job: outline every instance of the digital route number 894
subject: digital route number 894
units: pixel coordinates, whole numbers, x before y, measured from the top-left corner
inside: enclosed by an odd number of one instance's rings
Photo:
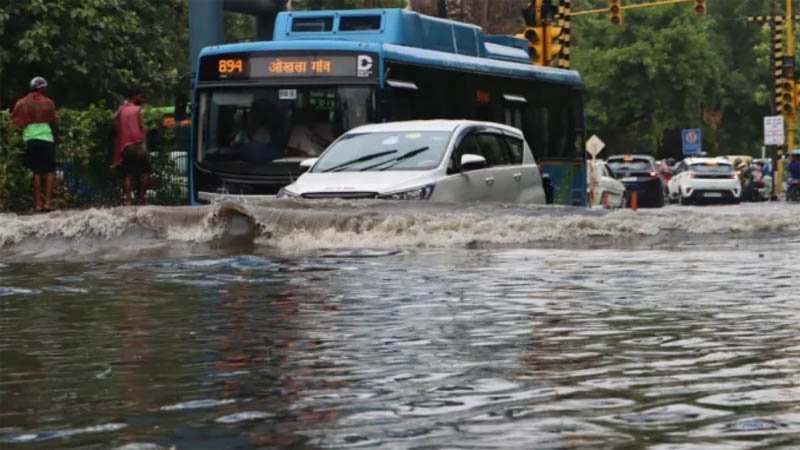
[[[242,74],[244,70],[244,64],[243,59],[239,58],[233,59],[220,59],[218,62],[218,74],[223,75]]]

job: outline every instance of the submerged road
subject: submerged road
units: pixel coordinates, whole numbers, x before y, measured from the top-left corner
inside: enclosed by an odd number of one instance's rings
[[[290,202],[254,207],[128,208],[53,213],[45,216],[0,215],[0,449],[226,449],[301,448],[443,449],[447,448],[574,449],[795,449],[800,431],[800,302],[795,271],[800,248],[800,207],[772,204],[611,212],[498,206],[442,207],[438,205],[321,203],[312,208]]]

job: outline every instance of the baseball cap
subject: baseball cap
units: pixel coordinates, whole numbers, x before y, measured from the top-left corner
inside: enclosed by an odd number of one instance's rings
[[[47,87],[48,85],[47,81],[42,77],[38,76],[36,76],[31,80],[30,84],[30,88],[33,89],[39,89],[43,87]]]

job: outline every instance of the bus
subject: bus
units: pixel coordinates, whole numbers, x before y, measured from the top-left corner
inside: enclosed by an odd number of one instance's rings
[[[584,141],[583,87],[580,75],[575,71],[531,65],[526,40],[510,36],[486,35],[479,26],[431,17],[401,9],[282,12],[276,18],[273,40],[206,47],[200,53],[194,82],[189,180],[190,200],[193,205],[232,197],[237,199],[271,197],[301,174],[300,161],[317,156],[343,132],[366,123],[419,119],[472,119],[504,123],[522,130],[551,188],[547,200],[557,204],[586,205],[586,167]]]

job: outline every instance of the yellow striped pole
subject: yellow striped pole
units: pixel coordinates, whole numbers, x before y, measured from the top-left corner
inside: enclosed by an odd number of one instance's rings
[[[784,25],[782,16],[778,16],[773,19],[774,30],[773,45],[774,91],[774,95],[775,109],[779,114],[783,114],[783,63],[783,59],[784,55],[783,50],[783,43]]]
[[[566,69],[570,68],[571,36],[571,0],[560,0],[559,9],[559,24],[562,29],[560,40],[561,44],[561,51],[558,62],[558,67]]]

